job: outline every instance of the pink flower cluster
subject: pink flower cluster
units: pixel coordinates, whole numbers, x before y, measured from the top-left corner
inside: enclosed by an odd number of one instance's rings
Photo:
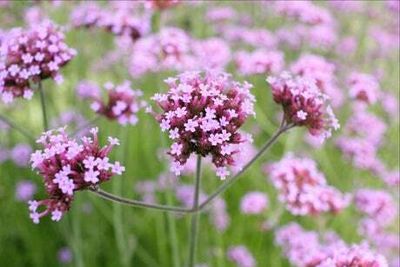
[[[338,87],[336,83],[335,70],[335,65],[327,61],[324,57],[318,55],[310,54],[304,54],[296,61],[289,67],[292,73],[300,76],[309,78],[315,80],[318,88],[324,93],[328,95],[332,101],[332,105],[337,107],[342,104],[344,99],[342,91]]]
[[[169,71],[167,70],[179,71],[201,69],[222,69],[227,65],[231,58],[230,48],[224,40],[219,38],[212,38],[200,40],[194,39],[183,30],[179,28],[169,27],[164,27],[159,32],[142,38],[135,43],[132,49],[129,64],[129,70],[131,75],[136,78],[150,72]]]
[[[235,263],[237,267],[252,267],[256,266],[256,262],[253,256],[250,252],[245,246],[241,245],[239,246],[233,246],[228,248],[228,250],[227,255],[230,260]]]
[[[180,0],[145,0],[148,7],[155,9],[162,10],[173,7],[177,5],[181,2],[183,2]]]
[[[14,29],[9,32],[1,46],[0,51],[0,95],[4,103],[11,103],[15,97],[22,97],[29,100],[33,95],[33,91],[31,82],[36,83],[51,77],[58,83],[62,82],[62,77],[59,71],[65,65],[76,55],[76,51],[68,47],[64,40],[64,35],[56,26],[49,22],[47,22],[28,30]]]
[[[379,225],[385,226],[390,224],[396,219],[398,207],[393,199],[390,194],[384,191],[371,189],[359,189],[355,195],[355,202],[356,206],[359,210],[367,215],[371,218]]]
[[[106,7],[101,7],[95,2],[86,2],[76,7],[71,14],[71,22],[74,27],[87,27],[89,28],[94,27],[104,29],[118,36],[129,36],[132,40],[136,40],[150,32],[150,14],[143,12],[143,14],[134,11],[140,11],[140,5],[144,3],[132,3],[137,8],[124,8],[117,5]]]
[[[279,51],[267,51],[263,49],[258,49],[252,52],[240,51],[235,55],[235,63],[237,67],[238,72],[243,75],[266,74],[276,74],[282,71],[284,66],[284,54]]]
[[[59,221],[62,217],[70,208],[75,192],[95,186],[110,179],[114,175],[121,175],[125,168],[118,161],[114,163],[110,163],[108,156],[114,146],[120,144],[117,138],[108,137],[109,145],[100,148],[97,135],[98,129],[94,127],[91,131],[93,137],[86,137],[81,138],[81,143],[69,138],[65,131],[65,128],[45,132],[36,142],[43,145],[45,149],[35,151],[31,156],[31,165],[33,169],[37,170],[44,180],[45,188],[49,198],[38,201],[34,200],[29,202],[30,216],[34,223],[39,223],[40,218],[50,214],[53,221]],[[40,206],[44,206],[45,210],[39,212]]]
[[[374,76],[367,74],[355,72],[350,75],[348,80],[349,90],[349,94],[351,98],[359,101],[364,102],[367,104],[372,104],[376,103],[380,96],[380,88],[379,84],[377,80]]]
[[[320,91],[315,80],[307,77],[292,77],[289,73],[285,72],[277,77],[268,77],[267,81],[271,87],[274,101],[283,106],[285,121],[290,124],[307,127],[310,133],[311,134],[319,137],[322,141],[331,136],[332,129],[337,130],[340,126],[330,106],[327,104],[329,97]]]
[[[381,174],[385,171],[382,163],[377,154],[380,147],[383,141],[383,138],[387,128],[386,124],[379,118],[373,114],[367,111],[364,105],[353,105],[353,114],[349,119],[344,128],[344,134],[338,138],[336,144],[342,151],[345,157],[352,160],[353,165],[358,168],[369,170],[376,174]]]
[[[343,194],[334,187],[327,185],[326,179],[322,173],[318,171],[316,164],[312,159],[306,158],[297,158],[289,154],[278,162],[271,164],[266,167],[266,171],[269,175],[272,182],[275,187],[279,192],[279,200],[286,204],[287,209],[294,215],[313,215],[325,212],[331,212],[336,213],[347,207],[350,201],[350,196],[347,194]]]
[[[229,25],[225,26],[218,30],[223,36],[227,40],[233,43],[242,43],[250,46],[255,48],[264,49],[276,49],[278,41],[274,34],[267,30],[262,28],[250,28],[242,26],[235,26]]]
[[[241,199],[240,208],[241,212],[244,214],[260,214],[264,212],[267,209],[268,205],[268,198],[266,194],[262,192],[249,192]]]
[[[374,252],[365,244],[355,245],[349,246],[345,243],[333,233],[327,233],[321,241],[317,232],[306,231],[296,223],[292,223],[279,229],[276,233],[276,243],[283,248],[285,254],[293,265],[298,266],[321,267],[367,267],[371,266],[382,267],[387,267],[386,259],[381,255]]]
[[[130,124],[135,125],[138,121],[137,112],[147,104],[143,101],[140,101],[140,97],[142,96],[142,91],[132,89],[129,81],[125,81],[125,82],[119,85],[115,85],[109,82],[104,85],[104,86],[107,91],[108,101],[104,102],[100,97],[91,96],[92,101],[91,107],[95,112],[104,116],[111,120],[117,120],[119,124],[124,125]]]
[[[152,99],[156,101],[163,111],[161,114],[155,115],[163,131],[168,131],[170,137],[174,142],[168,152],[174,160],[170,169],[179,176],[187,160],[192,153],[203,156],[211,155],[213,164],[217,167],[216,173],[222,180],[230,174],[226,167],[234,164],[233,154],[237,153],[237,145],[245,141],[243,137],[238,131],[249,116],[255,114],[253,107],[255,99],[249,90],[252,86],[248,83],[241,84],[232,80],[228,73],[216,73],[186,72],[176,77],[166,79],[169,89],[168,94],[156,94]]]

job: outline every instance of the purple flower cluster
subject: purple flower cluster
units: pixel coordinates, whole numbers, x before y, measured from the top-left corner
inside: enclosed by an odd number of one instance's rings
[[[245,195],[241,200],[240,207],[241,212],[244,214],[260,214],[264,212],[267,209],[268,205],[268,198],[266,194],[262,192],[250,192]]]
[[[71,22],[74,27],[85,27],[89,28],[94,27],[104,29],[118,36],[129,36],[132,40],[136,40],[150,32],[150,15],[146,11],[142,14],[134,11],[140,10],[139,6],[141,2],[135,3],[133,5],[138,7],[134,10],[131,8],[124,8],[117,5],[102,8],[95,2],[86,2],[76,7],[71,14]]]
[[[11,30],[7,35],[1,46],[0,53],[0,95],[4,103],[11,103],[15,97],[22,97],[29,100],[33,94],[33,90],[31,82],[36,83],[48,78],[52,78],[57,82],[62,82],[62,77],[59,70],[65,65],[76,55],[76,51],[68,47],[64,40],[64,35],[54,24],[47,22],[28,30],[16,29]]]
[[[135,125],[138,121],[137,112],[147,104],[145,102],[140,100],[140,98],[142,95],[142,91],[138,90],[133,90],[129,81],[125,81],[125,82],[119,85],[115,85],[109,82],[104,85],[107,92],[108,100],[109,101],[105,102],[99,97],[90,91],[92,89],[90,85],[86,91],[91,93],[90,97],[92,101],[91,107],[95,112],[104,116],[111,120],[117,120],[119,124],[124,125],[130,124]]]
[[[297,158],[289,154],[278,162],[269,165],[265,168],[274,186],[279,192],[279,200],[284,203],[289,211],[295,215],[313,215],[325,212],[331,212],[336,213],[347,207],[350,201],[350,196],[347,194],[344,195],[334,187],[327,185],[326,179],[322,173],[318,171],[316,164],[312,159],[306,158]]]
[[[248,83],[241,84],[232,80],[227,73],[214,73],[186,72],[174,78],[168,78],[166,82],[170,88],[167,94],[156,94],[153,98],[161,108],[163,112],[155,116],[161,127],[162,131],[168,131],[170,137],[174,142],[168,152],[174,160],[170,169],[179,176],[187,160],[192,153],[203,156],[211,155],[213,163],[217,169],[216,173],[222,180],[230,174],[226,167],[234,164],[233,154],[237,153],[237,145],[245,141],[243,137],[238,131],[249,116],[254,115],[253,105],[255,98],[249,91],[252,86]]]
[[[114,175],[121,175],[125,168],[118,162],[113,163],[109,162],[108,155],[114,146],[120,144],[117,138],[108,137],[109,145],[100,148],[97,135],[98,129],[94,127],[91,131],[93,137],[82,137],[80,143],[73,139],[70,139],[63,128],[46,132],[37,140],[37,143],[44,145],[44,149],[35,151],[31,157],[32,168],[38,171],[44,180],[45,188],[49,198],[38,201],[34,200],[29,202],[30,216],[34,223],[39,223],[40,218],[50,214],[53,221],[58,221],[62,218],[63,214],[69,210],[74,196],[74,192],[86,189],[97,185],[108,180]],[[46,210],[40,211],[40,206],[44,206]]]
[[[288,73],[284,72],[279,77],[269,77],[267,80],[271,87],[274,101],[283,106],[285,121],[290,124],[307,127],[311,134],[319,137],[322,141],[331,136],[332,129],[337,130],[340,126],[330,106],[327,104],[329,97],[320,91],[314,79],[299,76],[293,77]]]
[[[372,104],[376,103],[380,95],[380,88],[379,84],[377,80],[374,76],[367,74],[355,72],[350,75],[348,79],[349,89],[349,93],[350,97],[356,100],[363,102],[367,104]]]
[[[252,267],[256,266],[256,262],[253,256],[245,246],[239,245],[241,246],[233,246],[228,248],[228,250],[227,255],[230,260],[235,263],[237,267]]]
[[[317,86],[320,90],[322,92],[329,96],[332,102],[332,105],[336,107],[342,105],[344,98],[342,91],[338,87],[336,83],[335,70],[335,65],[327,61],[324,57],[318,55],[310,54],[304,54],[295,62],[289,67],[292,73],[300,76],[309,78],[315,80]]]
[[[284,65],[284,56],[282,52],[278,51],[267,51],[263,49],[259,49],[250,53],[245,51],[240,51],[236,53],[235,59],[235,63],[238,69],[238,72],[243,75],[266,74],[276,74],[280,73],[283,69]]]
[[[347,246],[335,233],[327,233],[321,241],[317,232],[305,231],[302,227],[295,223],[290,224],[282,227],[276,232],[276,243],[283,248],[284,252],[292,264],[296,266],[323,267],[368,267],[372,266],[381,267],[388,267],[386,259],[381,255],[374,252],[364,243],[357,245]]]

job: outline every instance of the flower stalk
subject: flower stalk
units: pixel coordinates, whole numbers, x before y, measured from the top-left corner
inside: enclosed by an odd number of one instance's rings
[[[38,84],[38,88],[40,95],[40,99],[42,112],[43,124],[44,131],[48,131],[49,128],[48,127],[47,113],[45,101],[45,98],[42,86],[42,82],[40,80]]]

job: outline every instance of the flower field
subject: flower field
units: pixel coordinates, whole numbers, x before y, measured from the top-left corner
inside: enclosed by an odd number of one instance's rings
[[[399,0],[373,1],[338,0],[320,1],[282,1],[116,0],[112,1],[0,0],[0,198],[0,266],[42,266],[255,267],[400,267],[399,173],[400,5]]]

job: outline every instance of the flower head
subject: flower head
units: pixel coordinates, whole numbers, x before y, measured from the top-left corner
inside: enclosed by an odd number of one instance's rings
[[[133,90],[131,87],[130,82],[126,81],[119,85],[115,86],[111,83],[107,83],[105,86],[107,92],[108,98],[108,102],[104,102],[99,96],[93,95],[90,97],[93,101],[90,107],[97,113],[105,116],[111,120],[117,120],[121,125],[125,125],[129,124],[134,125],[138,122],[137,112],[145,106],[145,102],[139,100],[142,95],[142,91],[138,90]]]
[[[323,140],[331,136],[332,129],[337,130],[340,126],[330,106],[327,104],[329,97],[320,91],[317,86],[315,80],[300,76],[293,77],[288,73],[284,72],[278,77],[269,77],[267,80],[271,87],[273,96],[275,102],[282,105],[286,122],[298,126],[306,126],[312,135],[320,137]]]
[[[30,216],[35,223],[39,223],[39,219],[44,216],[51,214],[51,219],[58,222],[62,217],[64,213],[68,211],[73,200],[74,194],[77,191],[83,190],[109,180],[113,175],[122,173],[123,167],[117,162],[113,164],[109,162],[108,155],[111,151],[114,145],[110,143],[109,145],[102,147],[99,146],[97,134],[97,130],[91,129],[92,137],[83,137],[80,142],[70,138],[65,132],[65,128],[44,132],[37,142],[43,145],[44,149],[35,151],[31,157],[32,168],[38,171],[44,180],[45,188],[49,198],[41,201],[29,201]],[[38,210],[40,206],[44,206],[46,210],[40,211]]]
[[[259,214],[263,212],[267,208],[268,204],[268,199],[267,195],[261,192],[251,192],[247,194],[241,199],[240,208],[243,214]]]
[[[168,130],[174,142],[169,153],[173,159],[172,168],[176,174],[180,174],[185,163],[192,153],[203,156],[211,155],[213,163],[217,169],[217,173],[222,179],[229,174],[225,167],[234,164],[233,156],[237,149],[227,149],[232,145],[239,144],[247,140],[238,131],[248,117],[255,114],[253,108],[254,97],[249,91],[251,85],[247,83],[243,84],[232,81],[229,75],[225,73],[211,74],[213,73],[187,72],[174,78],[170,78],[167,82],[169,89],[168,94],[156,94],[153,98],[162,109],[162,114],[154,114],[164,130]]]
[[[227,255],[230,260],[235,263],[237,267],[252,267],[256,266],[256,262],[253,256],[245,246],[233,246],[235,247],[230,247],[228,250]]]
[[[57,82],[63,80],[59,70],[65,65],[76,55],[76,51],[68,47],[64,40],[64,35],[56,26],[49,22],[45,22],[28,30],[14,29],[8,33],[2,45],[0,52],[0,96],[5,103],[12,102],[14,98],[19,97],[29,99],[33,96],[33,91],[31,82],[36,83],[48,78],[52,78]]]
[[[279,200],[286,204],[287,209],[294,215],[318,214],[322,212],[332,212],[337,213],[348,205],[350,201],[350,195],[344,195],[334,187],[327,185],[325,177],[322,173],[318,171],[316,164],[313,160],[306,158],[297,158],[290,154],[280,161],[267,166],[267,171],[274,186],[279,192]]]

